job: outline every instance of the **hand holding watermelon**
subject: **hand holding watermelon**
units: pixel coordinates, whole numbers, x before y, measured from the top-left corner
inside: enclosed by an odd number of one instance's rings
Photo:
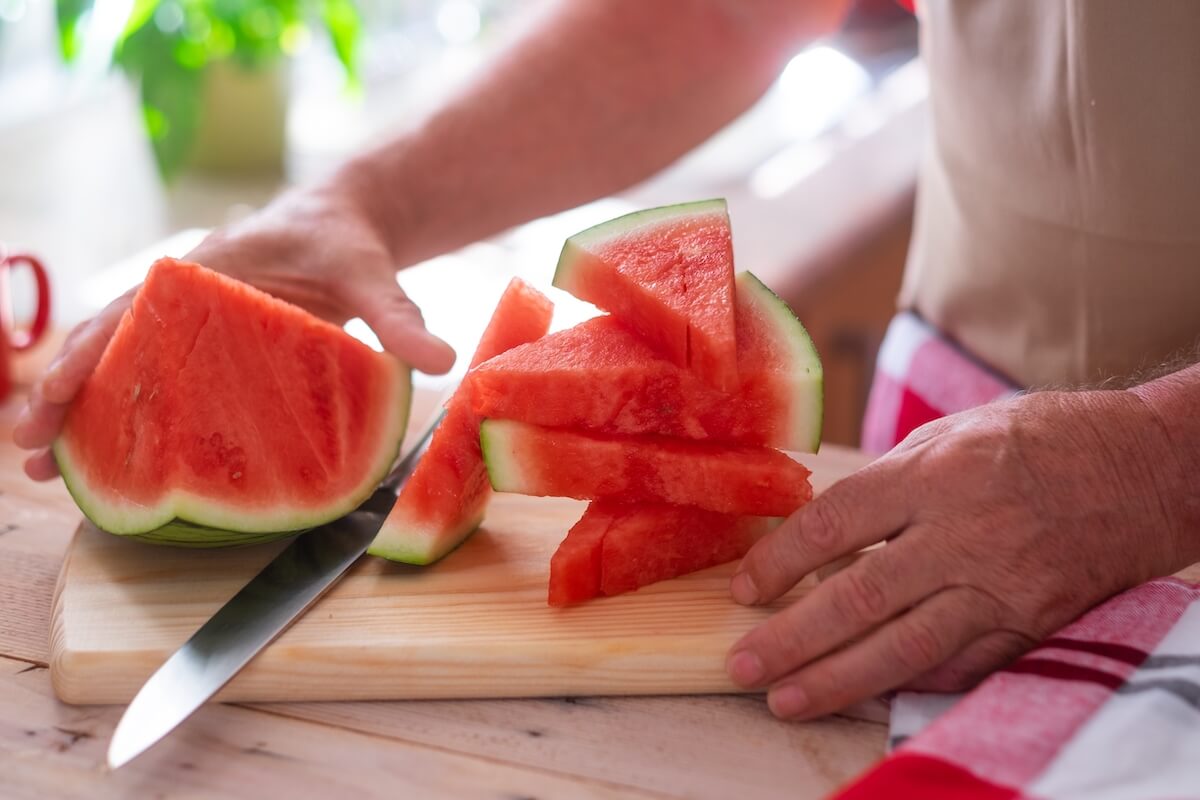
[[[1095,604],[1141,582],[1177,571],[1200,558],[1200,539],[1195,536],[1197,509],[1187,507],[1188,477],[1162,420],[1138,390],[1034,394],[938,420],[919,429],[888,455],[820,495],[749,552],[732,582],[733,597],[745,604],[771,602],[816,568],[885,539],[887,546],[873,550],[747,635],[732,650],[727,664],[734,682],[747,687],[769,687],[770,709],[780,717],[813,718],[900,686],[942,691],[962,690],[1000,668]]]
[[[258,213],[205,239],[187,258],[255,286],[337,324],[359,316],[369,324],[387,350],[415,368],[433,374],[445,373],[455,362],[450,346],[426,330],[419,310],[407,297],[394,279],[397,266],[381,234],[347,191],[333,185],[285,194]],[[76,327],[31,395],[29,405],[15,427],[14,439],[20,447],[40,451],[26,462],[26,473],[36,480],[48,480],[59,474],[48,448],[60,432],[67,407],[96,365],[136,292],[136,288],[117,299],[94,318]]]

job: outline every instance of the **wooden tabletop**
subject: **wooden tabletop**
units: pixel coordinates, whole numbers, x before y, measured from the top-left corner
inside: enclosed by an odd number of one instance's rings
[[[109,738],[123,709],[117,706],[67,706],[53,696],[47,670],[47,621],[62,556],[81,517],[60,481],[37,485],[22,476],[21,454],[11,443],[11,428],[24,400],[18,395],[0,406],[0,794],[3,798],[198,796],[248,797],[373,796],[423,798],[728,798],[821,797],[858,773],[884,753],[886,729],[882,722],[838,717],[796,725],[773,720],[760,696],[740,696],[208,705],[163,743],[114,774],[103,766]]]

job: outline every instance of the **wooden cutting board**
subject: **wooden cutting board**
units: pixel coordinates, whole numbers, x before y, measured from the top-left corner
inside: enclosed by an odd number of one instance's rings
[[[366,556],[336,587],[240,673],[218,696],[225,701],[286,701],[716,693],[735,691],[722,666],[729,646],[773,609],[739,607],[727,595],[733,563],[569,609],[549,609],[546,600],[549,557],[586,506],[582,502],[497,494],[482,528],[460,549],[433,567],[413,568]],[[286,544],[279,543],[222,551],[197,551],[151,546],[105,534],[84,522],[76,534],[61,570],[52,616],[50,669],[55,690],[62,701],[79,704],[127,702],[157,667]],[[865,455],[834,447],[806,460],[818,491],[868,461]]]

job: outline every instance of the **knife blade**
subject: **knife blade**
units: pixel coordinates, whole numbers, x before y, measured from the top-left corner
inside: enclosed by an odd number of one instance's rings
[[[401,460],[374,493],[352,513],[298,536],[190,637],[143,685],[117,724],[107,754],[108,767],[115,770],[147,750],[187,719],[331,588],[364,553],[382,525],[402,487],[429,446],[433,433],[445,412],[436,415],[411,450]]]

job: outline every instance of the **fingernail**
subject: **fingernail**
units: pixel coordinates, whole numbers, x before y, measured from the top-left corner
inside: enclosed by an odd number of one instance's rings
[[[771,691],[768,695],[768,707],[775,716],[783,718],[790,718],[803,713],[809,704],[807,695],[799,686],[790,685]]]
[[[744,687],[750,687],[756,685],[762,678],[765,671],[762,661],[754,652],[742,650],[733,654],[729,660],[728,671],[735,682]]]
[[[759,592],[753,580],[747,572],[738,572],[733,577],[731,583],[731,593],[734,599],[739,603],[745,605],[751,605],[759,602]]]

